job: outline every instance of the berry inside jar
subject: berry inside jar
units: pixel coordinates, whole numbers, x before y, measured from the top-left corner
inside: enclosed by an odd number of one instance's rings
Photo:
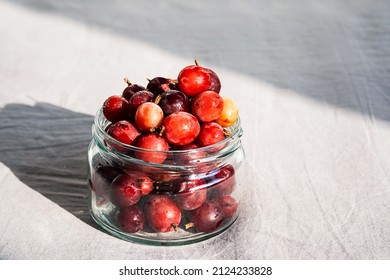
[[[242,191],[239,182],[239,168],[244,159],[244,154],[240,139],[242,132],[237,106],[231,98],[221,95],[221,81],[213,70],[200,66],[196,60],[195,64],[184,67],[179,73],[177,79],[158,77],[150,79],[146,87],[126,81],[127,85],[122,94],[107,97],[97,114],[93,128],[93,137],[88,151],[90,195],[90,212],[96,222],[111,233],[126,240],[148,244],[175,245],[197,242],[214,236],[231,226],[238,216]]]

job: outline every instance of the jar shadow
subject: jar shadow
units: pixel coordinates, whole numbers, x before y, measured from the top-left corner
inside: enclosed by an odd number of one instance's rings
[[[22,104],[9,104],[0,109],[0,136],[1,140],[0,159],[23,183],[41,194],[89,225],[101,230],[89,215],[88,204],[87,169],[87,153],[88,145],[91,139],[91,128],[93,121],[93,116],[68,110],[48,103],[37,103],[34,107]]]

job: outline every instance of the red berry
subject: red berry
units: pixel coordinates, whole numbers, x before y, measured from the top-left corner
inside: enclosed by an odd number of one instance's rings
[[[220,93],[221,88],[221,84],[220,80],[218,76],[213,70],[206,68],[207,71],[210,77],[210,88],[209,86],[208,90],[214,91],[218,93]]]
[[[184,150],[187,152],[180,153],[176,155],[175,161],[180,164],[184,165],[189,164],[196,164],[201,159],[206,157],[207,155],[206,151],[200,150],[196,150],[201,147],[197,144],[193,142],[193,143],[188,144],[181,146],[175,147],[176,150]]]
[[[183,93],[179,91],[175,90],[171,90],[167,92],[162,94],[160,100],[158,104],[161,108],[166,116],[175,112],[180,111],[188,112],[190,108],[189,103],[188,97]]]
[[[163,195],[156,195],[149,197],[145,203],[144,210],[145,216],[147,221],[151,228],[158,232],[168,232],[173,230],[177,228],[180,223],[181,219],[181,212],[179,207],[174,200],[167,196]]]
[[[177,196],[177,201],[181,209],[186,210],[193,210],[199,207],[206,201],[207,197],[207,191],[204,186],[204,182],[201,178],[196,180],[188,180],[180,182],[179,185],[180,190]]]
[[[135,141],[141,134],[138,130],[131,122],[124,120],[115,123],[110,126],[107,131],[108,134],[115,139],[123,143],[128,145],[132,145]],[[118,147],[113,143],[108,142],[108,145],[114,147],[112,148],[116,148],[121,149]]]
[[[145,134],[140,137],[137,142],[136,146],[140,148],[145,149],[144,151],[135,151],[135,156],[140,159],[147,162],[160,164],[164,162],[167,156],[167,152],[169,151],[169,146],[166,140],[162,137],[155,133],[148,133],[150,134]],[[145,151],[149,149],[151,151]]]
[[[155,98],[152,92],[151,92],[147,90],[143,90],[136,92],[129,100],[129,116],[132,121],[135,117],[136,112],[139,106],[144,103],[149,102],[153,102]]]
[[[238,203],[232,196],[226,195],[221,197],[220,198],[219,196],[218,201],[222,207],[222,210],[224,214],[225,218],[229,218],[233,217],[236,213],[238,208]]]
[[[201,147],[212,145],[221,141],[225,139],[225,134],[223,128],[218,124],[214,122],[210,122],[201,125],[200,132],[196,140],[196,144],[197,142]]]
[[[156,96],[157,96],[171,89],[172,80],[168,78],[160,77],[156,77],[152,79],[148,82],[147,89],[151,92]]]
[[[235,171],[232,165],[227,165],[223,167],[213,176],[212,182],[218,182],[213,187],[215,193],[219,196],[230,195],[233,191],[236,184]]]
[[[206,91],[197,95],[192,102],[191,109],[192,114],[201,122],[210,122],[219,118],[222,112],[224,102],[222,97],[217,93],[213,91]]]
[[[116,215],[116,222],[119,228],[120,227],[123,231],[127,232],[132,233],[138,232],[138,231],[143,229],[144,223],[144,215],[142,211],[139,206],[135,205],[133,205],[128,207],[119,209]]]
[[[211,201],[207,201],[197,209],[193,210],[190,220],[194,225],[197,230],[203,232],[211,232],[217,229],[221,225],[225,218],[222,207],[218,201],[214,200],[209,200]]]
[[[135,177],[141,189],[142,195],[146,195],[150,193],[153,189],[153,182],[151,178],[149,177],[143,172],[136,170],[131,169],[127,169],[125,172],[131,176]]]
[[[137,84],[133,84],[129,83],[127,87],[124,90],[122,94],[122,98],[123,97],[127,100],[128,100],[137,92],[143,90],[145,90],[145,87],[142,86]],[[125,80],[128,82],[130,82],[127,79]]]
[[[103,104],[103,113],[107,120],[111,122],[116,122],[120,120],[128,119],[129,103],[126,99],[121,96],[115,95],[113,95],[106,99],[104,103]]]
[[[135,176],[127,175],[120,175],[112,182],[111,187],[110,194],[111,202],[116,205],[120,207],[125,207],[133,205],[138,202],[141,197],[142,193],[139,182]]]
[[[161,108],[156,104],[152,102],[147,102],[142,104],[138,107],[138,108],[135,115],[135,121],[139,129],[144,132],[149,131],[158,127],[162,124],[164,118],[164,114]]]
[[[170,144],[180,146],[188,144],[194,141],[198,135],[200,131],[200,125],[196,118],[192,114],[185,112],[175,112],[166,117],[163,122],[163,126],[165,127],[164,134],[165,138]]]
[[[181,70],[178,76],[178,86],[180,90],[188,96],[192,97],[200,93],[209,89],[210,85],[210,76],[207,70],[201,66],[195,65],[190,65]]]

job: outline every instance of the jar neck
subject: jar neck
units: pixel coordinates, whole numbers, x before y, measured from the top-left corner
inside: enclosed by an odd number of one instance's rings
[[[152,151],[124,144],[111,137],[105,130],[110,123],[104,116],[101,109],[97,112],[92,129],[92,133],[93,139],[101,155],[108,161],[120,166],[124,164],[135,164],[149,167],[162,168],[175,171],[188,170],[199,168],[200,165],[208,165],[213,164],[224,165],[225,162],[229,162],[231,158],[235,155],[237,151],[242,152],[241,139],[243,133],[239,118],[235,124],[227,129],[228,136],[222,141],[210,146],[203,147],[191,150],[175,150],[166,152],[158,151]],[[164,162],[159,164],[143,161],[135,156],[136,153],[143,153],[164,154],[166,158]],[[181,159],[189,159],[184,161]]]

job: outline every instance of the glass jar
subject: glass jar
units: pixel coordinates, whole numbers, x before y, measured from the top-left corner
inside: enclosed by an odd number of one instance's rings
[[[239,119],[230,127],[226,129],[226,138],[222,141],[210,146],[189,150],[172,150],[165,152],[147,150],[121,143],[107,134],[106,130],[110,123],[104,116],[101,109],[97,112],[92,129],[92,140],[88,149],[89,177],[89,204],[90,213],[96,223],[113,235],[128,241],[157,245],[177,245],[197,242],[215,236],[229,228],[238,219],[241,194],[245,190],[240,185],[240,167],[245,157],[241,142],[242,130]],[[147,158],[163,159],[162,163],[154,163],[142,160]]]

